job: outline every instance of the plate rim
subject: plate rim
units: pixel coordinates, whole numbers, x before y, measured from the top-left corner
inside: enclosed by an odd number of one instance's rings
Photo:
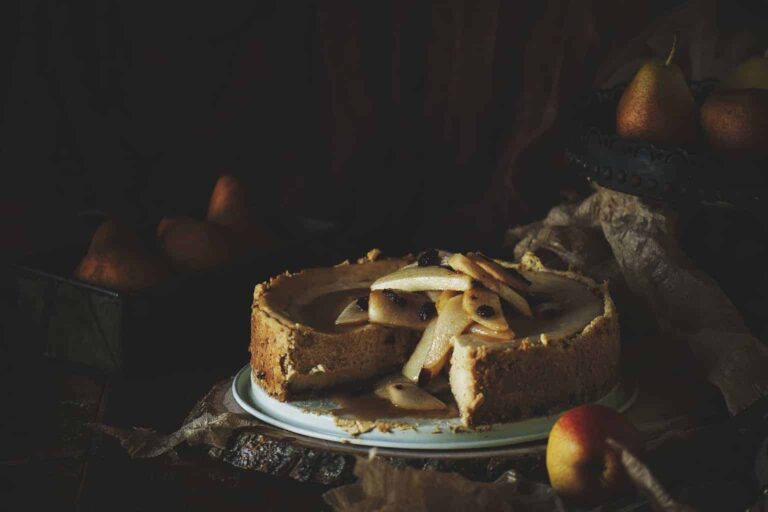
[[[299,425],[292,425],[270,415],[262,410],[247,397],[243,397],[239,391],[240,381],[247,379],[247,385],[254,386],[252,378],[250,365],[246,364],[235,374],[231,387],[232,394],[237,404],[247,413],[272,426],[303,436],[347,445],[351,444],[361,446],[403,450],[440,451],[473,450],[488,448],[498,448],[542,440],[547,438],[551,429],[551,425],[544,431],[513,437],[503,437],[487,439],[475,439],[463,441],[459,438],[450,442],[434,443],[414,441],[371,439],[365,437],[366,433],[356,435],[350,434],[340,428],[338,433],[328,433],[318,430],[311,430]],[[630,387],[621,379],[605,396],[609,395],[618,389],[624,389],[627,393],[628,397],[616,410],[623,413],[634,404],[638,396],[639,387],[635,384]],[[565,410],[550,416],[553,423]],[[514,422],[494,425],[510,425]],[[459,432],[454,435],[460,436],[463,432]]]

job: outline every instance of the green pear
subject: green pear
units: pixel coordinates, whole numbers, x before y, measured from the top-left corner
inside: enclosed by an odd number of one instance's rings
[[[641,67],[625,90],[619,102],[616,113],[616,130],[623,139],[661,144],[672,145],[689,144],[697,139],[697,107],[680,67],[672,63],[676,49],[676,36],[669,54],[666,60],[652,59],[648,61]]]
[[[754,56],[747,59],[733,70],[721,83],[719,88],[722,90],[741,89],[761,89],[768,90],[768,50],[761,56]]]

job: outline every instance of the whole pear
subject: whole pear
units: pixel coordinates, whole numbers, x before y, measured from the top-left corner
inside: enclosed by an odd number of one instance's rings
[[[115,220],[109,219],[103,222],[94,233],[87,252],[75,270],[74,276],[89,283],[122,291],[131,291],[150,287],[165,278],[169,272],[169,267],[162,258],[144,245],[137,234],[129,227]]]
[[[198,220],[188,217],[166,217],[161,220],[157,229],[157,235],[160,246],[163,252],[176,268],[183,270],[193,271],[211,268],[231,261],[244,253],[245,249],[242,244],[238,242],[236,235],[224,227],[211,222]]]
[[[669,145],[682,145],[694,142],[697,137],[697,111],[696,104],[680,68],[672,62],[676,49],[676,37],[666,61],[652,59],[643,64],[625,90],[619,102],[616,113],[616,131],[623,139]]]
[[[768,152],[768,89],[735,89],[718,91],[709,96],[703,105],[701,111],[701,124],[710,143],[716,148],[726,151],[740,153],[758,153],[763,154]]]
[[[630,488],[630,482],[620,460],[620,455],[608,442],[609,437],[636,453],[642,448],[641,436],[632,423],[620,413],[607,407],[595,404],[586,404],[567,411],[559,418],[550,432],[545,457],[546,467],[552,487],[561,497],[572,503],[593,507],[616,497]]]
[[[759,89],[768,90],[768,50],[761,56],[754,56],[749,58],[736,67],[721,83],[719,88],[722,90],[735,89]]]
[[[238,179],[231,175],[223,175],[218,178],[210,197],[207,217],[208,221],[223,225],[236,232],[242,233],[248,230],[252,221],[252,216],[245,189]]]
[[[249,201],[247,190],[238,179],[231,175],[225,174],[218,178],[211,195],[206,219],[210,222],[225,227],[238,236],[243,243],[250,247],[261,247],[269,244],[273,238],[270,232],[254,213]]]

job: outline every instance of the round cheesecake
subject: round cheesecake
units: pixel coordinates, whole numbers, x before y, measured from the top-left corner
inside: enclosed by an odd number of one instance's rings
[[[448,373],[452,392],[465,425],[472,426],[511,421],[558,411],[580,403],[594,401],[605,395],[618,383],[619,343],[618,317],[607,287],[579,274],[548,269],[531,253],[518,264],[495,261],[530,282],[530,294],[544,296],[558,307],[530,317],[519,314],[508,315],[508,323],[515,339],[503,340],[466,332],[451,338],[452,351]],[[253,380],[274,397],[285,401],[298,392],[323,390],[341,384],[366,380],[390,373],[399,372],[412,353],[421,334],[418,330],[368,323],[352,326],[339,326],[333,322],[350,302],[369,293],[374,282],[412,263],[413,258],[378,259],[378,251],[357,262],[281,275],[257,286],[254,293],[250,350]]]

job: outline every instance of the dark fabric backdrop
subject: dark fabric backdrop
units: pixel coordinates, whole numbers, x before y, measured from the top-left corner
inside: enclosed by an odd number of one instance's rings
[[[0,92],[4,98],[0,162],[4,178],[0,193],[0,245],[10,254],[29,252],[60,242],[73,215],[87,209],[107,210],[137,223],[152,224],[165,214],[201,214],[216,175],[232,171],[248,183],[258,209],[269,218],[291,212],[339,221],[366,217],[427,232],[481,241],[498,236],[507,225],[532,219],[560,199],[561,189],[579,184],[563,170],[557,122],[588,89],[633,59],[656,51],[645,43],[653,29],[665,35],[704,16],[715,26],[714,38],[736,32],[751,32],[736,58],[767,45],[763,2],[557,0],[521,2],[451,0],[371,2],[337,1],[258,2],[246,1],[177,3],[111,0],[26,0],[2,3],[0,61],[9,72],[0,74]],[[682,50],[681,62],[688,73],[696,67]]]

